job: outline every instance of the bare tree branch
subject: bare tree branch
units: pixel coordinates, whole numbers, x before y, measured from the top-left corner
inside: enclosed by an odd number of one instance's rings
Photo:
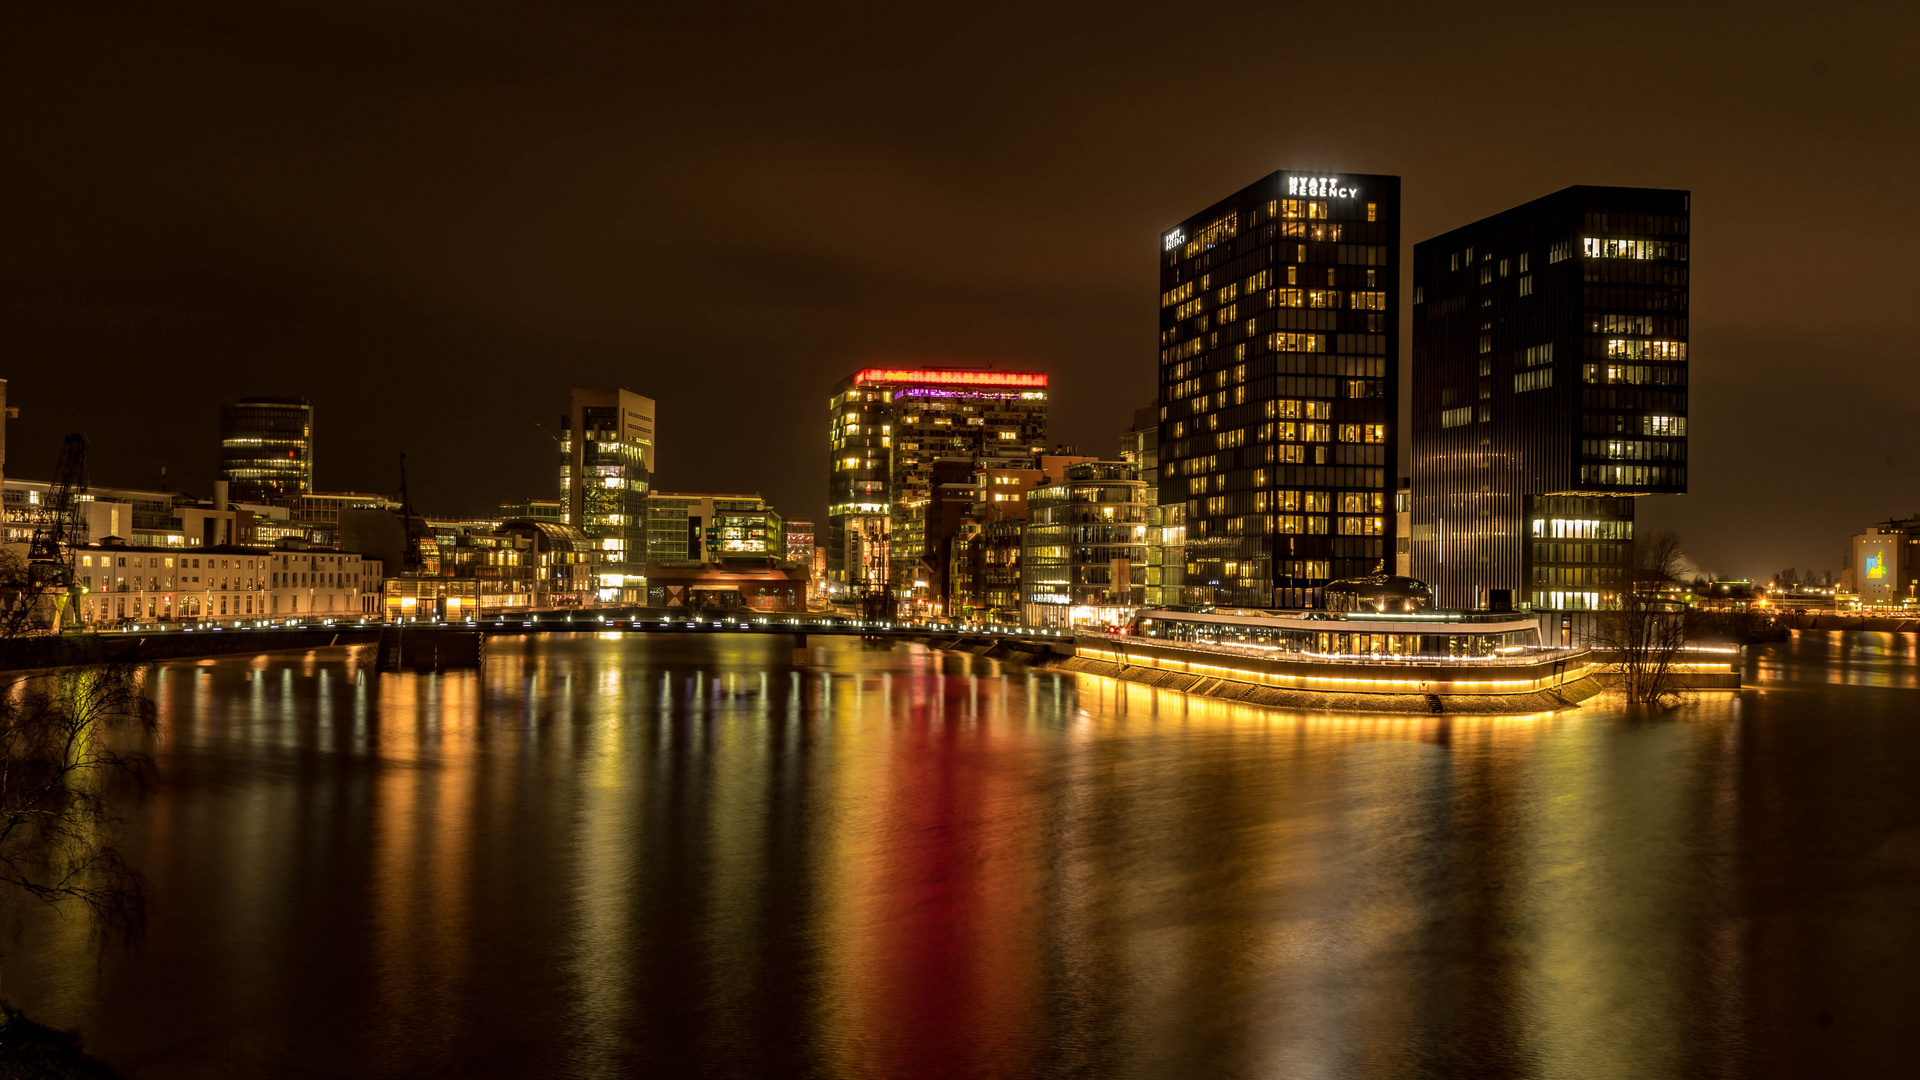
[[[156,709],[146,693],[144,672],[130,665],[91,663],[56,669],[0,673],[0,914],[18,915],[16,900],[32,900],[55,906],[74,904],[88,912],[96,930],[110,937],[132,938],[143,929],[147,900],[143,883],[117,847],[120,822],[114,807],[121,788],[144,785],[152,766],[147,756],[115,746],[117,741],[149,735],[157,728]],[[0,650],[47,631],[36,611],[46,606],[17,557],[0,554]]]
[[[1633,578],[1612,608],[1599,613],[1588,644],[1614,665],[1619,689],[1631,704],[1664,707],[1678,703],[1683,695],[1683,681],[1678,666],[1686,645],[1684,604],[1668,598],[1661,590],[1676,581],[1686,561],[1680,539],[1674,532],[1662,532],[1635,544]]]

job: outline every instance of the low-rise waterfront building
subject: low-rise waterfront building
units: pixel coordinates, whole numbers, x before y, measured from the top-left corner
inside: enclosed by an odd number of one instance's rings
[[[109,540],[76,549],[74,614],[83,623],[96,625],[126,622],[225,622],[296,617],[358,618],[378,614],[368,597],[378,597],[379,564],[357,555],[326,551],[268,550],[230,544],[189,550],[171,546],[135,545]]]
[[[724,556],[708,564],[689,562],[648,565],[649,606],[659,608],[721,611],[806,612],[809,574],[806,565],[764,556]]]
[[[469,522],[430,518],[432,557],[420,559],[418,569],[394,575],[385,582],[384,611],[391,619],[482,619],[502,614],[585,607],[595,603],[601,551],[595,542],[570,525],[547,521]]]
[[[514,520],[564,522],[566,517],[565,506],[561,500],[530,497],[516,500],[504,500],[500,502],[498,517],[502,520]]]
[[[302,530],[305,538],[313,543],[332,546],[338,542],[339,517],[342,510],[399,510],[400,503],[383,495],[360,492],[306,492],[286,501],[291,511],[290,524]]]
[[[1880,521],[1853,538],[1848,577],[1859,606],[1866,608],[1896,608],[1920,605],[1920,517]]]
[[[718,494],[706,493],[654,492],[648,501],[646,535],[648,563],[713,562],[724,557],[769,556],[782,560],[788,556],[782,517],[757,493]]]
[[[287,527],[288,511],[283,507],[229,502],[227,481],[215,481],[213,498],[201,500],[176,492],[93,486],[80,494],[82,535],[75,539],[83,542],[116,538],[136,546],[184,548],[238,545],[267,548],[290,535],[305,537],[304,530]],[[51,482],[8,478],[4,483],[4,521],[0,523],[0,542],[26,543],[47,520],[53,492]]]

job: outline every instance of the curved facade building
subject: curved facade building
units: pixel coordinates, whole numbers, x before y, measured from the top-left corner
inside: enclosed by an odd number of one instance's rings
[[[312,491],[312,408],[304,398],[247,398],[220,408],[220,477],[229,482],[229,498],[236,502],[273,503],[295,499]]]

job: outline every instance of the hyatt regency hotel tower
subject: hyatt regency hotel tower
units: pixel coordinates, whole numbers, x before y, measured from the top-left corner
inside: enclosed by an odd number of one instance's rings
[[[1159,503],[1185,509],[1186,566],[1184,594],[1168,603],[1266,608],[1316,608],[1328,581],[1374,573],[1393,550],[1394,516],[1389,507],[1396,465],[1399,177],[1281,170],[1222,200],[1162,234],[1160,274]]]
[[[1411,566],[1413,576],[1432,584],[1437,607],[1581,611],[1608,607],[1623,586],[1630,565],[1637,497],[1687,491],[1689,192],[1577,185],[1414,246]]]

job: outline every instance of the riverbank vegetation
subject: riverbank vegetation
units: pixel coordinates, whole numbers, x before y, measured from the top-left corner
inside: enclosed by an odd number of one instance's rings
[[[4,1001],[0,1001],[0,1075],[9,1080],[118,1080],[119,1074],[104,1063],[84,1052],[78,1032],[60,1032],[33,1021]]]
[[[115,800],[125,787],[144,785],[152,765],[147,755],[122,748],[156,731],[156,707],[147,695],[144,672],[129,664],[85,663],[60,667],[0,672],[0,931],[10,943],[26,910],[37,906],[83,911],[101,940],[132,940],[144,930],[147,899],[141,878],[121,853]],[[51,1031],[0,1002],[0,1075],[7,1077],[113,1077],[114,1072],[79,1050],[78,1036]],[[15,557],[0,558],[0,651],[49,634],[48,596]]]
[[[1634,562],[1629,582],[1615,606],[1598,614],[1589,644],[1606,657],[1617,675],[1617,689],[1631,704],[1654,707],[1672,707],[1683,699],[1683,681],[1679,663],[1684,655],[1687,639],[1685,605],[1671,598],[1669,587],[1678,582],[1685,558],[1679,537],[1673,532],[1664,532],[1635,543]]]

